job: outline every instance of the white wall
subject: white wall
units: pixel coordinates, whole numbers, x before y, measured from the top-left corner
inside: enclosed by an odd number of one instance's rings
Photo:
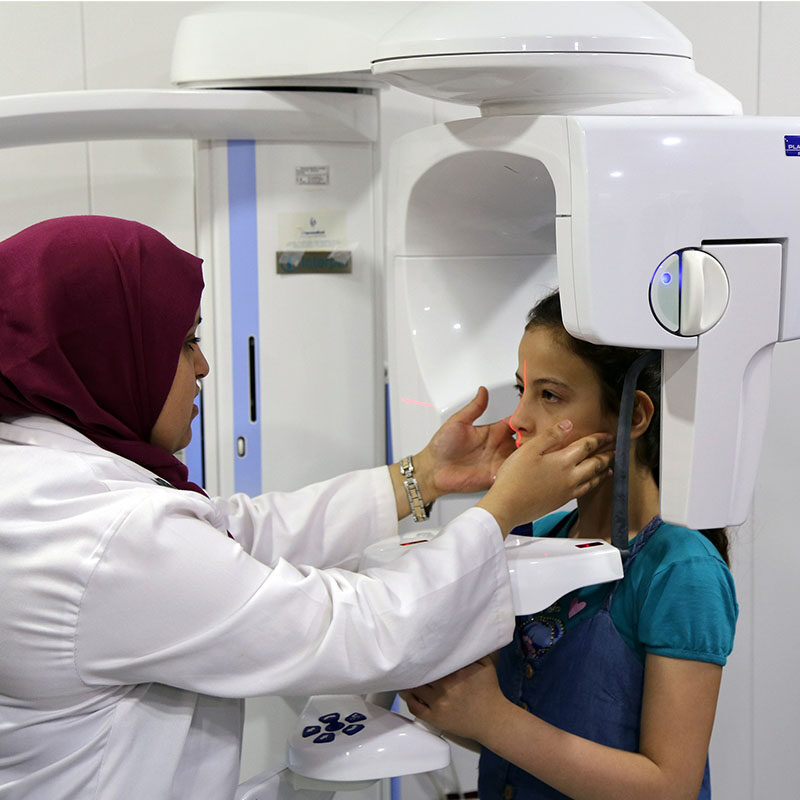
[[[791,342],[777,347],[769,423],[753,512],[747,524],[734,533],[734,570],[742,609],[735,651],[726,670],[712,750],[714,796],[728,800],[786,800],[800,796],[800,761],[794,722],[800,708],[800,683],[793,678],[800,664],[800,646],[793,617],[795,576],[800,564],[800,537],[794,534],[790,499],[798,489],[793,455],[800,450],[800,431],[795,421],[800,381],[800,345]],[[120,87],[168,88],[171,46],[179,19],[214,4],[194,2],[4,2],[0,4],[0,95]],[[84,212],[133,217],[158,228],[182,247],[195,249],[192,143],[149,141],[69,144],[0,150],[0,239],[45,217]],[[673,22],[693,41],[697,69],[742,99],[746,114],[800,115],[800,94],[795,87],[800,61],[796,40],[800,25],[800,4],[793,2],[657,2],[649,4]],[[384,94],[381,124],[385,143],[413,128],[473,113],[468,109],[435,104],[393,90]],[[256,771],[267,732],[253,729],[246,749],[244,775]]]
[[[7,2],[0,4],[0,95],[88,89],[131,88],[169,88],[169,68],[173,37],[180,18],[210,4],[187,2],[122,3],[110,2]],[[45,217],[73,214],[94,213],[134,218],[158,228],[180,246],[194,250],[193,145],[187,141],[141,141],[61,144],[0,151],[0,236],[4,237]]]

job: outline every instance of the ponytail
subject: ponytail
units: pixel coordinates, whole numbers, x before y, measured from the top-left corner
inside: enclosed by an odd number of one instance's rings
[[[728,567],[730,567],[729,552],[729,541],[726,528],[701,529],[698,531],[712,543],[719,553]]]

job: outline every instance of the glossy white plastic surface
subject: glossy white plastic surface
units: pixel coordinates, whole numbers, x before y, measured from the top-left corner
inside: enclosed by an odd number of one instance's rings
[[[650,303],[654,316],[668,331],[684,336],[697,336],[711,329],[720,320],[726,309],[729,297],[729,283],[723,267],[712,255],[698,248],[691,248],[671,255],[660,264],[651,281],[650,292]]]
[[[800,118],[740,117],[619,117],[579,116],[566,118],[570,145],[571,202],[568,241],[559,239],[559,283],[567,301],[562,304],[567,328],[578,337],[596,342],[659,349],[694,349],[698,339],[678,336],[665,330],[654,318],[648,300],[651,278],[658,265],[671,253],[690,247],[713,252],[706,242],[768,240],[777,241],[799,233],[800,223],[792,201],[800,172],[800,159],[785,157],[784,135],[800,135]],[[785,248],[782,299],[779,317],[780,340],[800,338],[800,248]]]
[[[337,783],[313,786],[303,786],[301,777],[296,775],[283,766],[257,774],[238,786],[233,800],[331,800],[335,792],[344,787]]]
[[[603,540],[560,538],[540,538],[512,535],[506,538],[505,549],[508,562],[514,608],[516,615],[531,614],[546,609],[561,597],[578,588],[617,580],[623,578],[623,572],[620,551]]]
[[[696,351],[665,351],[663,365],[661,468],[661,515],[667,521],[702,529],[743,523],[751,505],[768,411],[772,352],[779,335],[778,327],[781,290],[782,246],[776,242],[706,246],[708,252],[725,265],[730,287],[730,301],[718,324],[699,337]]]
[[[535,613],[544,609],[569,592],[582,587],[617,580],[624,576],[619,550],[602,540],[542,538],[510,534],[505,541],[505,551],[508,564],[514,610],[517,615]],[[426,529],[383,540],[368,547],[362,555],[360,569],[382,566],[401,557],[413,547],[422,546],[439,532],[434,529]]]
[[[523,114],[642,114],[675,115],[694,114],[739,115],[742,110],[741,103],[726,91],[695,71],[694,64],[691,59],[643,54],[580,53],[481,53],[407,58],[377,62],[372,66],[375,75],[400,88],[433,99],[478,106],[484,116]]]
[[[403,89],[434,99],[479,106],[483,115],[534,114],[741,114],[741,103],[718,85],[696,73],[688,40],[666,20],[642,2],[436,3],[421,5],[388,31],[378,44],[373,65],[374,74]]]
[[[684,336],[696,336],[708,331],[719,322],[727,308],[730,292],[727,276],[723,267],[718,260],[706,252],[694,248],[682,252],[681,289],[681,311],[680,334]]]
[[[258,140],[367,142],[377,140],[377,99],[371,95],[317,92],[209,90],[103,90],[21,95],[0,98],[0,148],[57,142],[110,139],[253,139]]]
[[[288,742],[288,766],[295,774],[319,781],[363,781],[431,771],[446,767],[450,761],[450,746],[441,738],[404,717],[369,703],[358,695],[319,695],[310,698],[298,721],[298,727]]]
[[[691,43],[677,28],[643,2],[547,2],[525,3],[496,1],[488,3],[456,2],[429,2],[420,4],[388,30],[377,45],[374,61],[401,58],[445,54],[530,52],[569,52],[642,53],[692,57]]]
[[[664,328],[673,333],[678,333],[680,326],[680,299],[681,256],[678,252],[667,257],[658,267],[652,278],[649,292],[651,308],[655,317]]]
[[[436,537],[439,531],[435,528],[421,528],[396,536],[387,538],[374,543],[365,549],[360,558],[359,571],[374,567],[379,567],[389,564],[410,550],[413,546],[427,542]]]
[[[222,6],[186,17],[181,22],[176,35],[170,78],[175,85],[200,88],[215,87],[277,86],[373,88],[384,84],[370,73],[370,65],[378,38],[393,24],[415,7],[416,3],[380,3],[339,2],[335,3],[252,3],[250,8],[227,9]]]

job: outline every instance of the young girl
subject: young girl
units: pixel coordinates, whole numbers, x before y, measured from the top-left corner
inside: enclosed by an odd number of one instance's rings
[[[621,582],[590,586],[567,595],[545,611],[517,619],[514,640],[499,652],[496,667],[488,657],[440,680],[403,694],[413,714],[451,734],[475,740],[482,746],[479,777],[480,800],[539,800],[568,797],[583,800],[654,800],[662,798],[711,798],[707,755],[723,665],[731,651],[738,608],[728,562],[725,530],[697,531],[666,524],[659,517],[659,366],[647,366],[639,378],[633,409],[629,463],[629,559]],[[555,418],[569,416],[576,431],[616,431],[624,375],[641,351],[586,343],[571,337],[563,327],[558,293],[546,298],[531,311],[519,349],[517,387],[522,397],[510,423],[523,442]],[[611,538],[612,486],[610,480],[578,500],[577,512],[551,514],[533,525],[533,536]]]

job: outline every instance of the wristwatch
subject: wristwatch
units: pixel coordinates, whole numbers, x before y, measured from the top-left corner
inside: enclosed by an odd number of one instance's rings
[[[414,475],[414,468],[412,456],[408,455],[400,460],[400,470],[403,477],[403,483],[409,503],[412,515],[415,522],[419,522],[428,519],[432,503],[426,506],[422,499],[418,483]]]

